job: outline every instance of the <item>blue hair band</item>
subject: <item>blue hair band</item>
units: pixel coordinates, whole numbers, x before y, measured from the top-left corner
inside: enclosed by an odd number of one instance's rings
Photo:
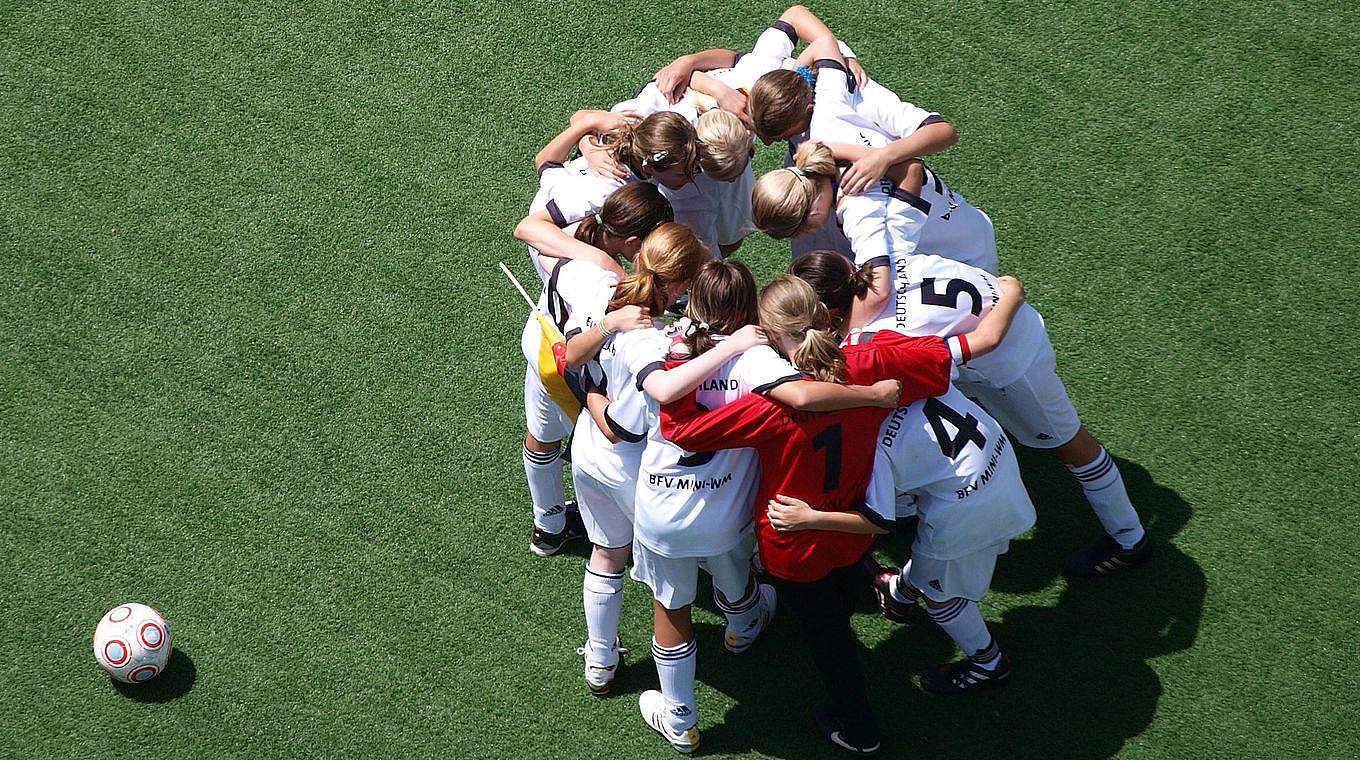
[[[806,66],[799,66],[794,71],[811,87],[815,88],[816,80],[816,75],[812,69]]]

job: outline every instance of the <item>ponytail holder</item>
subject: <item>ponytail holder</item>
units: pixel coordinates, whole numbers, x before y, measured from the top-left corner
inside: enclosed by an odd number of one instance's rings
[[[650,157],[645,157],[641,160],[643,165],[654,164],[662,162],[668,159],[670,155],[668,151],[658,151],[653,153],[652,153]]]
[[[602,217],[600,213],[594,213],[594,219],[597,225],[603,226],[604,224]]]
[[[816,75],[812,69],[806,66],[800,66],[795,69],[795,72],[811,87],[815,87],[816,81]]]
[[[805,178],[809,175],[807,173],[804,169],[794,166],[796,167],[788,167],[789,171],[793,172],[797,176],[801,178]]]
[[[710,325],[706,322],[702,321],[696,322],[686,315],[675,322],[673,326],[683,338],[691,338],[700,330],[710,330]]]

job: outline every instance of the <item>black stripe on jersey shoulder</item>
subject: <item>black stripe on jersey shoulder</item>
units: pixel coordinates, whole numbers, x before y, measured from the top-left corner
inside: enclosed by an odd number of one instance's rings
[[[814,69],[820,69],[824,68],[838,70],[849,75],[846,67],[839,61],[832,59],[817,59],[813,64]],[[850,82],[849,87],[853,92],[853,78],[849,78]]]
[[[583,331],[580,327],[574,328],[564,334],[564,339],[569,342],[573,337],[582,333]]]
[[[930,214],[931,203],[917,195],[899,186],[895,186],[890,195],[898,200],[902,200],[925,214]]]
[[[641,434],[632,432],[618,422],[610,415],[608,406],[604,411],[604,417],[607,424],[613,434],[624,442],[633,443],[637,443],[645,440],[645,433]]]
[[[734,56],[733,60],[732,67],[736,67],[739,63],[741,59],[744,55],[744,53],[734,51]]]
[[[883,255],[877,256],[865,262],[860,268],[867,267],[871,269],[879,267],[889,267],[891,262],[889,255]]]
[[[537,167],[537,173],[540,178],[548,170],[556,168],[564,168],[564,163],[553,161],[547,161]]]
[[[782,20],[776,20],[770,28],[783,32],[789,39],[792,44],[797,45],[799,37],[796,31],[792,25]]]
[[[784,384],[805,379],[803,374],[795,373],[790,375],[782,377],[768,383],[752,388],[751,392],[755,394],[766,395],[776,388]]]
[[[636,386],[639,391],[643,390],[643,384],[646,378],[653,372],[664,369],[665,365],[664,361],[659,360],[648,364],[638,372],[636,380]]]
[[[937,123],[947,123],[946,119],[940,115],[936,114],[932,114],[923,119],[922,122],[918,125],[918,129],[922,127]]]
[[[555,200],[549,200],[546,205],[546,209],[554,223],[560,228],[568,226],[570,223],[565,217]]]
[[[638,98],[644,90],[656,80],[652,79],[638,86],[633,92],[630,99]]]
[[[876,526],[886,531],[892,532],[895,525],[895,520],[885,518],[867,506],[863,500],[860,500],[851,505],[852,509],[867,519]]]

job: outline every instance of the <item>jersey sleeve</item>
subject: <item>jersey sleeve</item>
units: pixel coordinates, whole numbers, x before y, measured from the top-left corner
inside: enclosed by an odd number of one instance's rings
[[[743,375],[742,379],[750,389],[751,393],[765,395],[781,385],[804,379],[803,375],[789,362],[768,346],[757,346],[747,350],[739,364]]]
[[[873,339],[875,370],[874,380],[897,379],[903,384],[900,405],[906,405],[922,399],[942,395],[949,390],[951,378],[955,370],[953,357],[945,341],[938,337],[908,337],[892,331],[879,331]]]
[[[611,273],[591,283],[572,282],[570,292],[562,294],[570,309],[570,315],[565,326],[564,335],[568,341],[575,335],[593,327],[602,320],[606,312],[609,301],[612,297],[617,280]]]
[[[780,413],[776,405],[757,394],[750,395],[712,411],[704,411],[699,407],[695,392],[690,392],[684,398],[661,407],[661,431],[664,438],[686,450],[694,452],[758,446],[776,440],[788,431],[789,423],[785,415]]]
[[[814,88],[815,101],[819,107],[827,103],[833,102],[849,105],[853,80],[841,63],[828,59],[820,59],[813,63],[817,70],[816,84]]]
[[[665,334],[659,330],[651,330],[649,335],[644,338],[628,342],[619,356],[627,367],[634,380],[634,387],[640,391],[647,376],[654,372],[665,368],[664,360],[670,342]]]
[[[753,65],[757,60],[761,65],[768,65],[767,71],[779,68],[786,58],[791,58],[798,41],[797,33],[789,23],[777,21],[759,35],[750,53],[739,56],[734,68],[741,67],[750,58]]]
[[[594,183],[580,182],[579,177],[566,177],[556,182],[549,188],[545,208],[556,225],[564,228],[590,215],[599,212],[607,198],[607,194],[595,191]]]
[[[860,109],[876,123],[884,133],[895,139],[899,139],[908,136],[927,124],[945,121],[939,113],[926,110],[903,100],[890,89],[870,80],[861,90],[862,104]]]
[[[890,525],[895,522],[897,513],[896,504],[896,495],[897,491],[891,459],[881,447],[876,447],[875,460],[869,486],[865,496],[866,517],[883,528],[883,523]]]

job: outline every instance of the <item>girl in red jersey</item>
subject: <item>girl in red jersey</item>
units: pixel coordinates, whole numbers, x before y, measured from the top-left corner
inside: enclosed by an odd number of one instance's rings
[[[798,619],[813,660],[828,689],[832,704],[813,711],[819,730],[830,742],[854,754],[870,754],[879,748],[878,724],[868,701],[864,675],[855,650],[858,642],[849,623],[858,583],[854,567],[895,516],[870,512],[864,499],[874,461],[877,433],[888,410],[864,408],[827,413],[798,412],[759,396],[750,396],[711,412],[703,412],[692,395],[662,408],[662,432],[668,440],[692,452],[744,447],[755,448],[761,463],[761,480],[754,503],[756,537],[762,564]],[[893,378],[903,383],[901,405],[947,392],[954,363],[991,351],[1000,342],[1023,298],[1012,289],[972,334],[948,338],[909,338],[893,332],[878,333],[869,341],[842,349],[830,315],[806,281],[783,275],[761,290],[760,322],[770,340],[794,365],[819,380],[865,384]],[[788,532],[776,531],[764,506],[779,494],[818,506],[817,529]]]

